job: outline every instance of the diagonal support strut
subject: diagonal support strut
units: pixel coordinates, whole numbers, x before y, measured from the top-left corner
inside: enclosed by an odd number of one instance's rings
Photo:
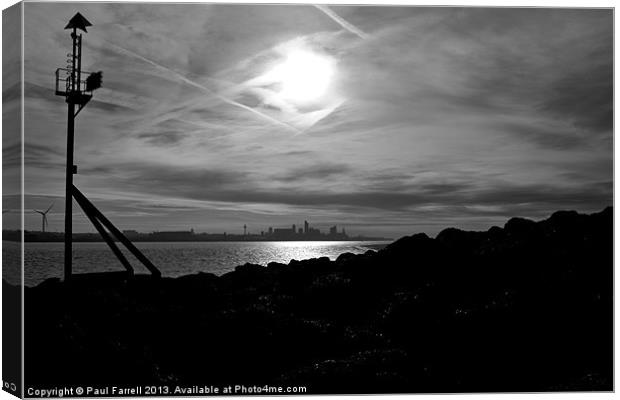
[[[132,242],[128,239],[74,186],[72,186],[72,194],[75,199],[82,208],[90,220],[117,257],[129,272],[133,276],[133,269],[128,261],[121,252],[112,239],[109,234],[105,231],[104,226],[149,270],[154,277],[161,278],[161,273],[139,249],[134,246]]]
[[[87,216],[96,229],[115,255],[127,270],[130,276],[134,275],[134,269],[118,247],[111,236],[109,234],[97,219],[80,204],[84,210]]]

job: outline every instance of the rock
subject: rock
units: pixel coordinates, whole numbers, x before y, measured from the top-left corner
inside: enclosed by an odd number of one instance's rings
[[[340,255],[334,263],[325,257],[263,266],[247,263],[222,276],[201,273],[174,279],[96,282],[68,286],[54,279],[25,290],[25,315],[26,369],[29,385],[79,386],[92,381],[130,385],[238,385],[307,385],[310,394],[515,391],[540,392],[558,388],[577,388],[584,391],[613,389],[613,210],[609,208],[597,214],[555,213],[547,220],[536,222],[520,218],[509,219],[504,228],[494,227],[485,232],[469,232],[451,228],[443,230],[434,240],[423,233],[404,237],[377,252]],[[20,288],[3,282],[3,299],[21,295]]]
[[[429,244],[432,240],[424,233],[420,233],[410,236],[406,236],[399,239],[393,243],[385,247],[381,252],[385,254],[398,254],[408,252],[412,253],[419,250],[423,249],[425,245]]]
[[[344,253],[338,256],[335,262],[339,265],[345,264],[353,260],[357,257],[355,254],[348,252],[346,253]]]
[[[516,218],[512,218],[505,224],[504,229],[507,233],[515,235],[528,235],[533,233],[537,231],[538,227],[537,223],[533,221],[528,219],[515,217]]]
[[[286,264],[275,262],[270,262],[269,264],[268,262],[267,268],[271,270],[275,270],[280,271],[285,269],[289,266]]]

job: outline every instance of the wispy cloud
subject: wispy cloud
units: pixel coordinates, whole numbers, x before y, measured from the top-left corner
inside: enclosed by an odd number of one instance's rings
[[[110,47],[124,54],[130,55],[139,59],[168,74],[172,77],[190,86],[197,88],[227,104],[243,109],[252,113],[267,121],[284,127],[297,133],[300,132],[294,127],[265,114],[253,108],[237,102],[215,92],[203,85],[192,80],[181,74],[154,61],[148,59],[142,56],[137,53],[114,44],[109,43]]]
[[[362,39],[368,38],[368,34],[364,32],[360,29],[354,25],[350,23],[340,16],[326,5],[315,5],[315,7],[331,18],[345,29],[350,32],[356,35]]]

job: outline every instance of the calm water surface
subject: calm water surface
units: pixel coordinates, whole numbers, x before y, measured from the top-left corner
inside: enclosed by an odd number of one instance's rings
[[[287,263],[292,259],[299,260],[326,256],[334,261],[341,253],[349,252],[357,254],[388,243],[388,241],[368,242],[344,241],[340,242],[327,241],[323,242],[170,242],[136,243],[137,247],[162,271],[163,276],[174,277],[201,272],[208,272],[220,275],[233,270],[237,266],[247,262],[266,266],[271,261]],[[25,266],[24,277],[26,285],[33,286],[48,278],[62,277],[64,253],[63,243],[25,243]],[[105,243],[73,243],[74,273],[113,271],[124,270]],[[3,241],[3,258],[7,261],[14,259],[19,260],[20,243]],[[123,251],[138,273],[149,273],[146,269],[128,252],[123,247]]]

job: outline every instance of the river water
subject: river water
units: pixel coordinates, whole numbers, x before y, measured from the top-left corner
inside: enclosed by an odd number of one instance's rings
[[[346,241],[298,242],[286,241],[282,242],[143,242],[134,244],[161,270],[163,276],[172,277],[196,273],[201,271],[220,275],[233,270],[235,266],[250,263],[265,265],[272,261],[286,263],[293,259],[300,260],[325,256],[335,260],[340,254],[348,252],[359,254],[371,249],[381,247],[390,242],[386,241]],[[64,248],[62,243],[31,243],[25,243],[24,281],[27,286],[33,286],[49,278],[56,277],[61,278],[63,273]],[[113,271],[124,270],[122,266],[105,243],[74,243],[73,247],[74,273]],[[3,266],[6,270],[2,277],[19,276],[19,261],[20,243],[3,241]],[[149,272],[128,252],[122,249],[138,274]],[[10,283],[17,283],[14,278],[9,278]]]

